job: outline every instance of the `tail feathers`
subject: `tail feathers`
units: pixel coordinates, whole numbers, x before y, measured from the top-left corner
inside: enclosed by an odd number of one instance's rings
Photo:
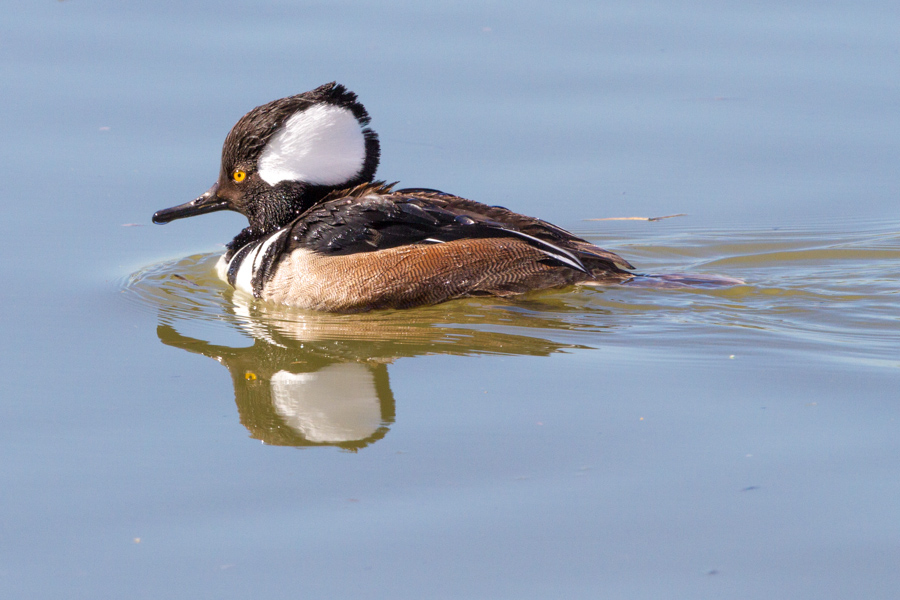
[[[745,281],[725,276],[704,274],[673,273],[669,274],[636,275],[622,284],[637,287],[664,289],[689,288],[715,288],[745,285]]]

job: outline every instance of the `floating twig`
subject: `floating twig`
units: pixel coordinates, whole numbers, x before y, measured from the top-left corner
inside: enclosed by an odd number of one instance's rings
[[[622,217],[600,218],[595,218],[583,219],[586,221],[624,221],[628,220],[645,221],[657,221],[671,218],[687,216],[687,213],[679,213],[670,215],[655,217]]]
[[[183,276],[176,273],[171,275],[172,278],[175,278],[180,280],[192,286],[196,287],[200,287],[197,283]]]

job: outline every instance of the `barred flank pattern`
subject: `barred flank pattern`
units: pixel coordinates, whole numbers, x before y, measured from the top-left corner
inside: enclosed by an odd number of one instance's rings
[[[461,239],[437,244],[408,245],[373,252],[330,256],[299,249],[282,258],[272,278],[263,288],[261,296],[265,300],[309,309],[342,312],[355,312],[384,308],[403,308],[436,303],[451,299],[476,295],[508,296],[533,290],[559,287],[585,281],[614,283],[630,278],[632,274],[598,269],[593,277],[547,260],[547,256],[527,243],[511,238]]]

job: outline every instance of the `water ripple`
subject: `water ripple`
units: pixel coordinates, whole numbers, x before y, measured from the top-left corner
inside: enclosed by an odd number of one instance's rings
[[[465,339],[470,341],[459,352],[540,353],[567,347],[652,347],[662,353],[699,346],[721,353],[760,352],[815,353],[836,360],[871,360],[875,364],[896,365],[900,338],[900,225],[888,224],[852,231],[826,227],[804,229],[699,231],[669,225],[661,234],[658,226],[630,227],[622,238],[588,235],[595,242],[621,253],[646,273],[716,274],[743,280],[745,285],[707,288],[684,287],[671,289],[633,286],[582,287],[531,294],[514,300],[477,298],[405,311],[381,311],[360,315],[322,314],[269,305],[235,292],[216,278],[213,268],[218,255],[198,255],[146,267],[122,281],[124,296],[143,310],[157,311],[161,322],[191,321],[210,331],[224,327],[239,331],[248,338],[279,335],[295,340],[354,339],[417,345],[436,351]]]

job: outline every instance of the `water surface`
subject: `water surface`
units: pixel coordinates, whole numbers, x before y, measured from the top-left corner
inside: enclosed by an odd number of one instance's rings
[[[0,32],[5,217],[0,226],[5,390],[0,407],[0,596],[15,598],[380,597],[401,598],[893,598],[900,587],[900,452],[898,446],[900,224],[899,7],[884,1],[735,5],[701,2],[380,4],[207,1],[168,7],[70,0],[6,6]],[[253,106],[333,80],[358,92],[383,140],[379,176],[406,186],[433,187],[548,219],[624,256],[643,273],[720,274],[746,284],[712,289],[621,286],[556,290],[513,300],[471,299],[419,310],[324,316],[264,305],[230,292],[211,272],[218,252],[245,223],[235,214],[217,214],[154,228],[150,214],[201,194],[216,177],[222,140],[233,123]],[[687,213],[664,221],[587,221],[593,218],[662,216]]]

